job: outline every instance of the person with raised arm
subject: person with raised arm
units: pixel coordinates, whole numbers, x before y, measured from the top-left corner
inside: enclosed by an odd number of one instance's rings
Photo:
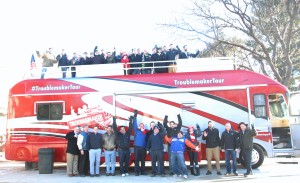
[[[133,117],[132,115],[129,119],[129,127],[127,131],[126,132],[125,126],[120,126],[120,128],[119,132],[117,126],[116,121],[116,117],[113,117],[113,130],[114,130],[117,142],[117,147],[119,156],[120,168],[121,175],[122,177],[130,175],[128,170],[129,166],[130,154],[130,137],[133,127]]]
[[[178,124],[176,125],[174,121],[172,121],[168,122],[168,115],[165,115],[164,121],[163,124],[166,130],[167,134],[169,138],[173,137],[177,137],[177,135],[180,130],[182,126],[182,120],[180,114],[177,115],[178,120]],[[179,174],[179,169],[176,167],[178,166],[174,167],[173,168],[173,164],[176,164],[171,162],[172,160],[171,146],[169,143],[168,147],[168,151],[169,165],[169,171],[170,175]],[[168,124],[169,122],[169,126]]]
[[[137,118],[138,112],[136,109],[134,112],[133,120],[134,128],[134,146],[135,162],[135,166],[134,171],[135,169],[135,175],[138,176],[141,174],[142,175],[146,175],[145,169],[145,165],[146,147],[146,139],[148,130],[146,130],[143,123],[141,122],[138,126],[137,122]]]

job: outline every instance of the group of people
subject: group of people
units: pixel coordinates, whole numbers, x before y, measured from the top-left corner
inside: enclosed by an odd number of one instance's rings
[[[150,129],[145,129],[144,123],[137,123],[138,110],[134,110],[134,115],[129,117],[129,125],[117,127],[116,120],[114,116],[112,126],[108,126],[105,133],[99,134],[97,125],[93,129],[93,133],[88,131],[89,128],[86,124],[81,132],[79,126],[65,136],[68,141],[67,150],[67,170],[68,176],[85,176],[96,177],[100,176],[100,169],[99,171],[101,153],[105,154],[106,176],[115,176],[116,154],[118,151],[120,167],[120,172],[122,177],[130,175],[128,170],[130,163],[130,136],[133,129],[134,135],[134,172],[136,176],[142,175],[146,175],[145,162],[146,155],[150,154],[152,167],[151,176],[154,177],[158,175],[162,176],[166,175],[164,164],[164,143],[168,143],[169,174],[178,177],[188,178],[188,171],[185,162],[184,152],[187,150],[190,162],[190,173],[196,176],[200,176],[199,158],[199,154],[201,150],[201,138],[206,141],[207,175],[212,174],[212,167],[211,162],[213,156],[216,162],[217,175],[221,175],[220,168],[220,149],[225,152],[226,168],[227,172],[224,175],[231,175],[231,166],[233,174],[238,176],[236,166],[236,152],[240,149],[245,161],[247,170],[244,176],[247,176],[252,173],[251,166],[251,157],[253,145],[253,138],[256,134],[254,127],[251,129],[243,122],[239,124],[240,131],[236,132],[231,128],[230,123],[226,123],[225,130],[220,137],[218,129],[215,128],[212,121],[208,121],[208,128],[204,130],[202,135],[200,127],[197,123],[195,127],[191,126],[185,134],[181,131],[182,123],[181,115],[177,115],[178,121],[177,126],[174,121],[168,121],[167,114],[164,119],[163,124],[159,122],[155,123],[154,121],[150,123]],[[232,166],[230,161],[232,159]]]
[[[155,45],[150,54],[147,50],[142,51],[141,49],[132,49],[130,54],[125,51],[120,51],[118,55],[115,48],[111,51],[105,52],[103,48],[99,52],[97,45],[94,50],[95,51],[89,53],[85,52],[81,55],[75,53],[71,56],[66,54],[64,49],[61,50],[61,53],[55,56],[53,52],[53,48],[49,48],[44,54],[40,54],[40,52],[36,50],[38,58],[42,59],[42,70],[41,79],[43,79],[47,70],[47,67],[52,67],[56,62],[61,69],[62,73],[62,77],[65,78],[69,67],[71,72],[72,77],[76,77],[76,67],[74,66],[80,65],[103,64],[120,63],[124,63],[124,74],[140,74],[161,73],[165,73],[169,72],[168,66],[174,64],[174,60],[195,57],[199,55],[199,50],[195,54],[188,52],[188,48],[185,44],[181,50],[178,46],[174,47],[173,44],[170,44],[168,49],[166,46],[160,47]],[[169,62],[160,62],[154,63],[157,61],[171,61]],[[156,68],[153,71],[152,68]]]
[[[207,169],[208,169],[206,175],[212,174],[212,165],[211,163],[213,156],[216,162],[216,168],[218,176],[223,174],[220,171],[220,150],[225,153],[226,172],[225,175],[227,176],[232,174],[238,177],[237,168],[237,159],[236,155],[239,150],[245,162],[246,172],[244,175],[246,177],[252,173],[251,163],[252,159],[253,142],[253,138],[257,133],[255,129],[253,123],[251,129],[247,127],[247,125],[243,122],[239,123],[238,127],[240,131],[238,132],[233,130],[230,123],[225,123],[225,129],[220,138],[219,131],[214,125],[212,121],[208,121],[208,128],[204,130],[202,138],[204,140],[206,140],[206,147]]]

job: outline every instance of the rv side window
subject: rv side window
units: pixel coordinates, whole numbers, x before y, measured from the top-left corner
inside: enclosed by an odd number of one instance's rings
[[[63,103],[38,103],[37,106],[37,119],[40,120],[61,120],[63,117]]]
[[[266,99],[264,94],[257,94],[255,95],[254,96],[254,115],[257,117],[266,117]]]

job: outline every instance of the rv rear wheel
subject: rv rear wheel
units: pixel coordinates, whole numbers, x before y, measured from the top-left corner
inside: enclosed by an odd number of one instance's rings
[[[255,144],[253,145],[252,158],[252,168],[255,169],[261,166],[264,160],[264,155],[263,151],[261,147]],[[242,155],[242,152],[240,152],[239,156],[239,160],[242,165],[245,166],[245,162]]]

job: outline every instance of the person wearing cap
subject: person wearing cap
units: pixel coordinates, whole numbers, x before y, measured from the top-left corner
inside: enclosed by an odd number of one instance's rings
[[[112,129],[112,126],[109,125],[106,129],[106,133],[102,134],[103,140],[103,151],[105,156],[106,172],[106,176],[115,176],[116,155],[116,137]]]
[[[225,129],[221,136],[221,146],[222,152],[225,152],[226,171],[225,175],[227,176],[231,174],[231,166],[233,171],[232,171],[235,176],[238,176],[237,169],[237,165],[236,154],[238,151],[238,133],[234,130],[231,128],[231,124],[230,123],[226,123],[225,125]],[[232,158],[232,167],[230,161]]]
[[[253,124],[250,126],[252,127],[251,129],[244,123],[246,122],[240,122],[239,124],[239,128],[240,130],[238,135],[239,137],[239,144],[243,158],[245,162],[246,172],[244,175],[246,177],[251,174],[252,174],[252,170],[251,165],[252,159],[253,141],[253,137],[257,135],[257,133],[255,129]]]
[[[167,134],[169,138],[176,137],[182,126],[182,120],[180,114],[177,115],[178,120],[178,124],[177,127],[174,121],[169,122],[170,126],[168,126],[168,115],[165,115],[164,121],[163,124],[166,130]],[[174,175],[174,173],[176,174],[180,174],[178,169],[177,166],[173,168],[173,164],[175,164],[170,161],[172,161],[172,157],[171,148],[170,150],[171,145],[169,143],[168,149],[169,165],[169,169],[170,175]]]
[[[118,131],[115,117],[113,117],[113,129],[115,133],[117,142],[118,151],[120,167],[121,176],[123,177],[129,175],[128,172],[130,156],[130,136],[132,131],[133,125],[133,118],[132,115],[129,119],[129,127],[127,131],[126,132],[125,126],[120,126],[120,131]]]
[[[68,176],[72,177],[73,176],[77,176],[78,174],[78,164],[79,150],[77,144],[77,138],[80,132],[80,127],[76,127],[73,131],[67,133],[65,137],[67,140],[68,141],[67,146],[66,152],[67,154],[67,172]]]
[[[169,143],[170,143],[171,147],[172,158],[171,162],[173,163],[173,167],[176,166],[178,166],[179,170],[182,170],[183,172],[183,178],[186,179],[187,179],[188,175],[188,171],[186,166],[184,156],[185,146],[187,146],[198,151],[199,151],[199,147],[194,145],[194,144],[184,137],[183,136],[183,132],[181,131],[179,131],[177,135],[177,137],[168,137],[168,135],[165,136],[165,140]],[[176,164],[174,163],[177,162]]]
[[[206,175],[208,175],[212,174],[212,167],[211,160],[212,162],[212,157],[214,157],[216,164],[217,173],[218,175],[222,175],[222,173],[220,171],[220,144],[221,146],[219,130],[218,129],[214,127],[214,125],[212,121],[208,121],[208,128],[205,129],[202,138],[204,140],[206,140],[206,150],[207,166],[207,170],[208,168]]]
[[[98,133],[98,126],[95,126],[92,133],[90,133],[87,139],[87,147],[89,151],[90,169],[90,177],[94,177],[94,176],[98,177],[100,174],[100,169],[99,171],[101,153],[101,149],[103,145],[101,133]]]
[[[188,150],[188,154],[190,161],[190,170],[192,175],[199,176],[200,174],[200,169],[198,161],[198,156],[199,152],[193,151],[194,150],[188,147],[187,150]],[[188,128],[188,132],[185,134],[185,138],[186,138],[194,144],[194,145],[199,147],[200,149],[201,147],[201,142],[198,142],[197,138],[201,136],[202,135],[201,130],[199,124],[196,124],[196,129],[198,130],[195,130],[193,126],[191,126]]]
[[[160,122],[157,126],[156,124],[153,128],[153,134],[151,135],[150,136],[147,142],[147,148],[146,146],[147,152],[150,152],[152,169],[152,175],[153,177],[157,175],[165,176],[165,172],[163,164],[163,141],[164,137],[166,134]],[[156,167],[156,163],[161,166]],[[162,131],[159,130],[162,129]]]
[[[137,176],[142,175],[146,175],[145,169],[145,165],[146,147],[146,138],[148,130],[145,129],[143,123],[139,123],[141,124],[137,125],[137,117],[138,111],[136,110],[135,109],[133,118],[134,130],[134,143],[135,165],[134,169],[136,177]],[[140,165],[141,162],[141,167]]]

